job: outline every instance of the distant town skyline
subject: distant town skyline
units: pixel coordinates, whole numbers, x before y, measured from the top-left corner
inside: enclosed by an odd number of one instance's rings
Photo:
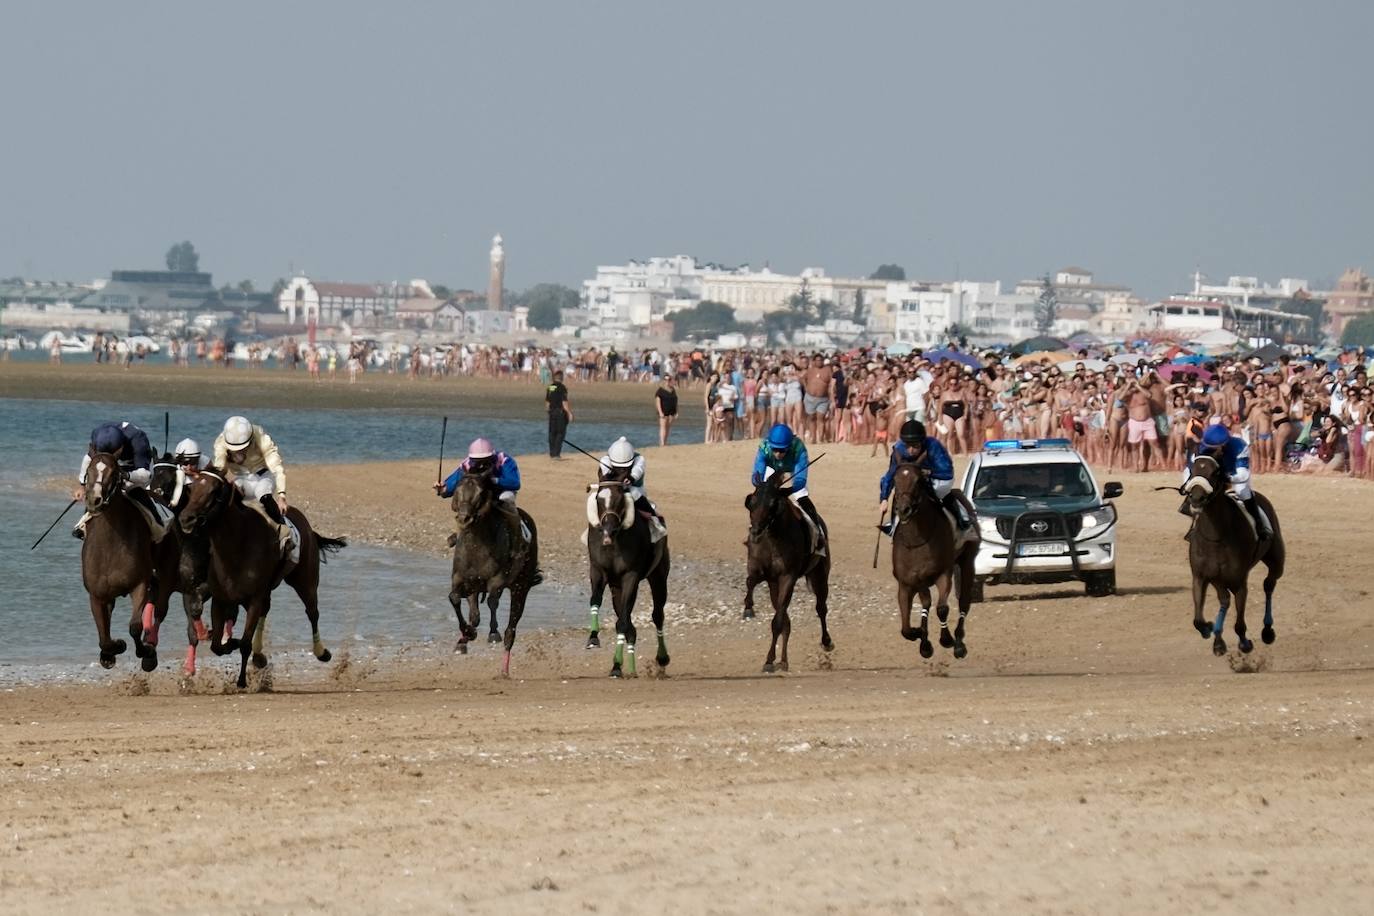
[[[1233,274],[1330,282],[1348,267],[1374,267],[1374,119],[1362,116],[1374,8],[1362,3],[968,4],[697,3],[690,13],[625,1],[594,6],[448,5],[408,11],[352,2],[157,9],[72,1],[10,8],[0,14],[6,33],[19,36],[6,57],[13,78],[0,90],[10,127],[0,186],[0,276],[89,281],[118,268],[159,268],[168,245],[189,238],[218,284],[250,279],[261,288],[295,270],[338,281],[430,281],[482,290],[487,284],[492,235],[504,235],[510,289],[550,280],[576,287],[601,264],[679,254],[794,273],[812,265],[838,276],[865,277],[881,263],[900,263],[911,277],[1017,281],[1076,263],[1150,298],[1188,289],[1196,267],[1218,282]]]

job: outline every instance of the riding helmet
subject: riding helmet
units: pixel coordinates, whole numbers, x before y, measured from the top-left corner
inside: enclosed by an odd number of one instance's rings
[[[226,446],[231,450],[235,451],[247,448],[252,438],[253,428],[249,420],[242,416],[232,416],[226,420],[223,431]]]
[[[769,447],[775,450],[784,450],[790,447],[794,440],[794,433],[787,424],[778,423],[770,429],[767,439]]]
[[[918,446],[923,444],[928,436],[923,423],[914,419],[906,421],[902,426],[899,434],[901,442],[909,446]]]
[[[636,455],[634,448],[627,438],[621,437],[610,445],[607,455],[608,462],[612,467],[621,468],[627,468],[633,465]]]
[[[122,450],[126,443],[126,436],[119,427],[111,425],[104,425],[96,429],[93,433],[91,443],[96,453],[116,454]]]
[[[1202,444],[1204,448],[1213,449],[1223,447],[1229,442],[1231,435],[1228,429],[1224,426],[1220,424],[1214,424],[1205,429],[1202,439]]]
[[[174,454],[174,458],[177,462],[192,461],[198,461],[201,455],[201,451],[197,442],[189,438],[185,438],[178,443]]]
[[[495,451],[491,442],[485,438],[477,438],[469,445],[467,457],[470,460],[489,458],[493,456]]]

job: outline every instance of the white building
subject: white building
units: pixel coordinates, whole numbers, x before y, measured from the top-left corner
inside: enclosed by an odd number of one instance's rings
[[[308,323],[313,319],[320,326],[336,326],[342,322],[357,326],[376,326],[393,320],[399,303],[410,297],[424,294],[408,284],[367,284],[314,281],[304,276],[296,276],[290,281],[278,296],[279,309],[288,314],[288,324]]]

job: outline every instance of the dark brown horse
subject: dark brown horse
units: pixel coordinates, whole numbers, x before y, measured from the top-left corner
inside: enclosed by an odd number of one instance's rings
[[[967,653],[964,637],[965,621],[970,608],[978,540],[967,540],[960,546],[952,524],[928,478],[915,463],[898,464],[893,480],[892,499],[893,526],[892,547],[893,575],[897,582],[902,636],[908,640],[920,642],[919,650],[922,657],[929,658],[934,652],[928,633],[928,617],[931,605],[931,585],[936,586],[936,610],[941,629],[940,644],[953,650],[954,658],[963,659]],[[948,625],[948,598],[957,572],[958,621],[952,637]],[[920,627],[912,628],[910,620],[913,595],[919,595],[921,604]]]
[[[640,583],[647,581],[652,599],[652,618],[657,634],[656,661],[661,670],[671,662],[664,636],[664,611],[671,560],[666,536],[654,543],[648,520],[636,510],[625,481],[609,480],[596,485],[592,501],[597,522],[588,526],[587,540],[592,607],[599,609],[607,584],[611,590],[616,619],[617,640],[610,677],[637,677],[635,653],[637,631],[631,619]]]
[[[313,531],[304,513],[292,506],[287,512],[300,537],[299,560],[294,566],[282,556],[277,534],[271,523],[260,513],[244,504],[242,495],[223,469],[206,469],[187,482],[188,497],[178,519],[183,530],[192,534],[203,531],[210,545],[208,582],[211,599],[211,651],[220,656],[238,648],[241,658],[237,687],[247,688],[246,670],[251,645],[255,667],[265,667],[267,660],[261,651],[260,628],[270,609],[272,591],[284,580],[302,600],[311,628],[313,653],[320,662],[328,662],[332,656],[319,636],[318,609],[319,565],[332,553],[346,547],[346,540],[324,537]],[[237,616],[240,605],[248,609],[241,639],[232,639],[224,625]]]
[[[763,666],[764,673],[773,673],[776,659],[781,670],[788,670],[788,646],[791,624],[788,608],[797,582],[805,577],[816,600],[816,610],[821,626],[821,647],[828,652],[834,647],[827,627],[829,556],[813,553],[811,531],[802,511],[791,502],[781,486],[784,475],[773,474],[756,487],[744,500],[750,519],[747,553],[746,593],[743,616],[747,619],[754,616],[753,591],[759,583],[766,582],[774,609],[771,644]],[[828,531],[822,521],[823,538],[829,543]]]
[[[1273,594],[1276,582],[1284,573],[1285,548],[1278,517],[1271,502],[1258,492],[1253,493],[1256,503],[1269,519],[1273,532],[1271,538],[1260,540],[1245,508],[1227,493],[1228,479],[1218,461],[1206,455],[1193,458],[1190,477],[1181,488],[1196,519],[1189,537],[1189,559],[1192,572],[1194,612],[1194,626],[1203,638],[1213,636],[1213,652],[1220,657],[1227,649],[1222,633],[1227,612],[1233,597],[1236,609],[1234,629],[1242,653],[1251,653],[1254,644],[1246,636],[1245,610],[1250,569],[1262,561],[1268,571],[1264,581],[1265,611],[1262,641],[1271,645],[1276,637],[1273,625]],[[1203,607],[1208,586],[1215,588],[1220,605],[1216,620],[1211,622],[1204,620]]]
[[[512,530],[499,503],[499,493],[487,478],[477,475],[465,475],[455,490],[451,503],[457,528],[449,598],[458,619],[460,635],[455,651],[465,653],[469,642],[476,638],[480,615],[480,602],[484,597],[494,618],[502,590],[510,590],[510,606],[503,644],[502,676],[509,676],[511,654],[529,590],[543,580],[538,571],[538,541],[535,523],[528,513],[518,510],[521,519],[530,532],[530,539],[521,556],[520,546],[513,542]],[[470,616],[465,622],[462,610],[464,599],[469,604]]]
[[[182,673],[192,677],[196,671],[196,654],[199,641],[209,637],[203,621],[204,603],[209,597],[208,573],[209,559],[209,543],[204,533],[181,531],[178,585],[187,622],[188,647]],[[152,465],[150,489],[162,502],[178,512],[185,496],[179,492],[177,466],[168,452]]]
[[[171,530],[155,545],[146,519],[123,489],[126,477],[114,455],[100,452],[92,457],[87,473],[84,504],[91,517],[85,527],[82,549],[82,576],[97,630],[100,648],[99,661],[103,668],[111,668],[128,646],[124,640],[111,638],[110,627],[113,608],[118,597],[129,595],[133,607],[128,629],[144,672],[157,668],[158,628],[165,617],[170,596],[177,586],[179,542],[176,532]]]

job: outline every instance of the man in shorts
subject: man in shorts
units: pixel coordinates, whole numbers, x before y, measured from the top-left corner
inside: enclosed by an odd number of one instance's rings
[[[812,359],[803,374],[802,381],[804,393],[803,404],[806,431],[805,438],[813,442],[822,442],[827,441],[830,425],[827,421],[831,410],[834,384],[834,371],[828,360],[823,361],[817,356]]]
[[[1154,421],[1151,402],[1148,390],[1144,388],[1139,380],[1132,380],[1123,393],[1128,413],[1127,427],[1128,433],[1127,439],[1128,447],[1135,459],[1136,471],[1142,473],[1148,470],[1150,454],[1150,443],[1158,443],[1157,427]]]

